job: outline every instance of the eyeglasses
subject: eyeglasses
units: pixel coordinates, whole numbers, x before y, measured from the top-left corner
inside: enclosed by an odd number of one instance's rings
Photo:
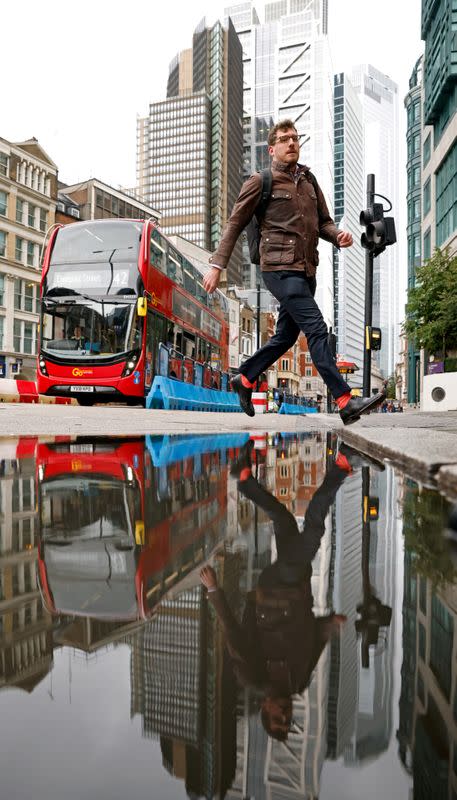
[[[299,137],[300,138],[298,134],[293,134],[295,135],[284,135],[276,137],[275,143],[287,144],[291,139],[294,143],[295,143],[299,141]]]

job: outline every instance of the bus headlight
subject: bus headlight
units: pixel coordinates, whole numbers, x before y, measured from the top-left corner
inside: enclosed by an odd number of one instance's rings
[[[41,371],[43,375],[47,375],[46,363],[45,362],[42,358],[39,359],[39,363],[40,371]]]
[[[138,360],[138,355],[134,353],[129,359],[126,364],[122,373],[122,377],[126,377],[130,375],[135,368],[136,364]]]

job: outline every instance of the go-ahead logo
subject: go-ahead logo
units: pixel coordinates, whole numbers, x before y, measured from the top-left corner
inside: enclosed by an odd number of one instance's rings
[[[93,370],[87,369],[74,368],[72,371],[72,375],[75,377],[82,377],[86,375],[93,375]]]

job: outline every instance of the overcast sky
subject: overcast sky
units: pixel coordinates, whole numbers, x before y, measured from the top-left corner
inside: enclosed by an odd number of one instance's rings
[[[136,116],[146,114],[149,102],[164,99],[169,63],[177,52],[191,45],[192,32],[204,15],[209,24],[222,17],[226,3],[219,0],[194,0],[190,3],[135,0],[125,6],[106,0],[81,0],[71,5],[53,0],[9,2],[2,5],[2,81],[0,113],[0,136],[11,141],[20,141],[35,136],[58,166],[60,178],[69,184],[95,176],[114,186],[135,186]],[[423,47],[420,37],[420,0],[385,0],[376,7],[363,0],[329,0],[329,32],[335,71],[349,70],[353,64],[368,61],[399,83],[401,104],[412,68]],[[262,21],[264,3],[259,1],[256,6]]]

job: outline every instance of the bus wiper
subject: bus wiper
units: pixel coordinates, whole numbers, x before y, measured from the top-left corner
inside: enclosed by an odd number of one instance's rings
[[[52,303],[56,305],[73,305],[78,303],[79,298],[102,305],[106,304],[123,305],[127,304],[128,300],[114,299],[98,298],[95,296],[90,296],[83,293],[75,293],[71,298],[63,297],[56,299],[52,297],[46,296],[42,298],[42,301]]]
[[[113,256],[117,249],[113,249],[109,257],[108,256],[108,261],[110,265],[110,272],[111,274],[109,286],[108,286],[106,294],[109,295],[110,290],[113,282],[114,276],[114,268],[112,260]]]

